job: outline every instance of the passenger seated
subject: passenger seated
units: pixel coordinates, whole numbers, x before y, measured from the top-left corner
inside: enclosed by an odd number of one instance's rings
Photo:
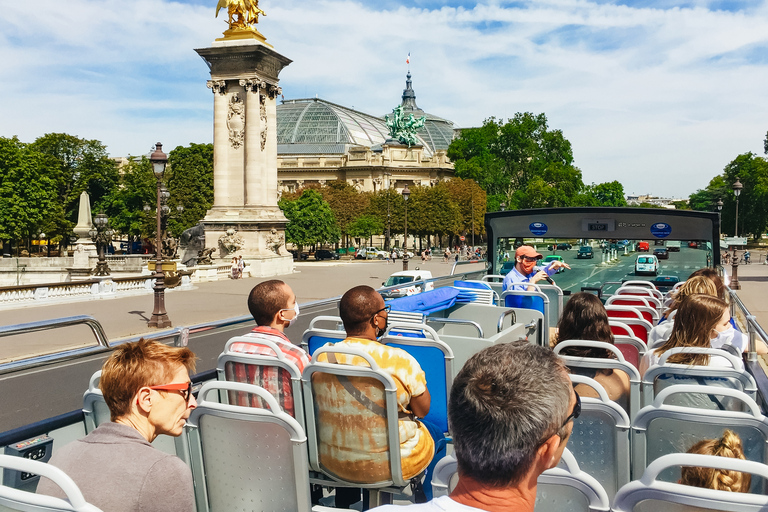
[[[388,310],[381,295],[372,288],[362,285],[351,289],[343,295],[339,304],[339,312],[348,337],[341,342],[325,346],[346,347],[360,350],[370,354],[381,370],[391,375],[397,387],[397,396],[399,412],[401,462],[403,477],[407,480],[421,473],[433,459],[435,447],[435,438],[443,438],[443,433],[438,428],[421,419],[428,414],[431,401],[425,375],[416,359],[402,349],[381,344],[377,340],[387,329]],[[336,504],[338,508],[347,507],[360,499],[360,490],[337,489]],[[348,423],[340,413],[338,424],[332,427],[338,432],[337,439],[355,439],[345,428]],[[339,364],[356,364],[354,357],[341,354],[332,354]],[[338,460],[338,468],[354,466],[354,460]],[[355,447],[344,446],[342,451],[349,457]],[[318,357],[318,361],[328,362],[325,352]],[[428,475],[424,490],[430,495]],[[357,364],[368,366],[365,362],[357,358]],[[361,438],[360,450],[364,449],[365,441]],[[337,473],[342,475],[345,469],[340,469]],[[333,463],[326,461],[326,465],[330,467]],[[354,491],[354,496],[348,494]]]
[[[702,276],[695,276],[690,278],[686,281],[673,293],[672,300],[660,320],[658,325],[653,328],[649,334],[648,344],[648,348],[652,348],[667,340],[671,333],[674,322],[673,316],[684,300],[688,297],[695,294],[703,294],[717,297],[718,293],[715,284],[709,278]]]
[[[690,467],[682,466],[681,471],[681,478],[678,482],[685,485],[724,491],[748,493],[750,488],[751,478],[750,473],[712,468],[696,467]],[[740,437],[734,432],[730,430],[725,430],[722,437],[718,439],[710,439],[699,441],[689,449],[688,453],[736,458],[746,460]]]
[[[558,324],[558,331],[556,335],[556,344],[568,340],[587,340],[607,342],[613,344],[614,338],[610,328],[609,321],[605,308],[599,298],[593,294],[581,292],[572,295],[564,308],[561,318]],[[569,370],[575,374],[582,375],[594,379],[604,387],[610,399],[616,402],[627,411],[630,388],[629,376],[623,371],[611,369],[593,369],[574,367]],[[569,356],[599,358],[611,358],[615,357],[611,352],[600,348],[587,348],[569,347],[560,354]],[[580,384],[575,387],[577,394],[586,397],[599,397],[595,389],[585,384]]]
[[[656,364],[667,350],[678,347],[692,347],[719,348],[723,347],[730,327],[730,314],[727,304],[719,298],[701,294],[694,294],[684,300],[677,311],[672,331],[668,340],[658,347],[647,352],[641,361],[639,372],[644,375],[648,368]],[[715,356],[710,358],[708,354],[683,354],[672,355],[666,362],[693,365],[705,365],[731,367],[731,363],[727,359]]]
[[[179,436],[191,412],[197,405],[189,376],[195,370],[195,355],[187,348],[178,348],[143,339],[137,342],[119,345],[104,364],[99,385],[111,414],[111,422],[103,423],[85,437],[57,449],[49,462],[69,475],[81,491],[86,501],[104,511],[119,512],[153,511],[162,512],[189,512],[195,510],[192,475],[187,465],[179,458],[156,449],[150,443],[160,434]],[[41,477],[37,493],[66,498],[60,488],[47,479]]]
[[[306,353],[301,347],[294,345],[284,333],[284,329],[295,322],[299,314],[299,308],[294,292],[287,284],[279,280],[270,280],[258,284],[251,291],[248,298],[248,308],[257,325],[246,337],[263,338],[275,343],[283,353],[286,359],[296,365],[300,372],[310,363]],[[227,371],[226,380],[255,384],[264,388],[274,396],[285,412],[295,417],[294,399],[292,394],[291,379],[287,372],[277,368],[262,367],[255,369],[240,364],[232,365],[232,376]],[[234,353],[251,354],[266,356],[275,356],[271,349],[263,345],[244,342],[236,342],[231,345],[229,350]],[[236,393],[236,405],[262,407],[261,398],[247,393]]]

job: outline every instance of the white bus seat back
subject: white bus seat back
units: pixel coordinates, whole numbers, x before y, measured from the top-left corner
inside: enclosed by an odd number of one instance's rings
[[[647,350],[646,345],[638,337],[631,335],[614,335],[614,344],[622,353],[626,361],[639,369],[640,363]]]
[[[639,410],[641,402],[641,381],[639,372],[633,365],[625,361],[621,352],[617,347],[605,342],[586,340],[568,340],[558,343],[554,351],[564,360],[566,365],[572,368],[583,368],[592,370],[603,369],[610,369],[623,372],[629,377],[630,387],[627,402],[629,418],[633,419]],[[618,358],[592,358],[561,355],[562,351],[569,347],[603,348],[612,352]]]
[[[241,510],[245,503],[260,503],[259,508],[265,510],[292,510],[307,512],[311,509],[309,487],[309,471],[307,455],[307,438],[300,423],[282,410],[273,396],[263,388],[245,383],[215,381],[206,383],[200,392],[198,406],[192,412],[184,430],[190,447],[191,468],[194,480],[198,512],[217,510]],[[256,393],[265,404],[266,408],[246,407],[220,403],[208,399],[209,393],[218,394],[222,392]]]
[[[715,390],[710,386],[679,385],[670,387],[662,391],[653,403],[640,411],[632,424],[632,450],[633,478],[639,478],[647,465],[661,456],[672,453],[684,453],[694,444],[701,440],[721,437],[725,429],[730,429],[740,436],[746,459],[762,463],[768,462],[768,420],[763,416],[754,400],[742,392],[734,389],[720,388]],[[746,412],[739,411],[702,409],[673,405],[675,395],[686,394],[715,394],[744,402]],[[763,482],[753,482],[753,490],[756,485],[762,487]],[[668,476],[673,479],[680,478],[678,474]]]
[[[571,374],[570,378],[574,385],[582,384],[590,386],[598,392],[599,398],[581,397],[582,409],[581,415],[574,422],[573,429],[567,446],[581,469],[599,481],[609,496],[613,496],[620,487],[630,481],[630,417],[616,402],[611,401],[603,387],[595,379]]]
[[[13,488],[0,483],[0,506],[20,511],[33,512],[101,512],[99,508],[87,503],[80,490],[72,479],[57,467],[41,461],[20,457],[2,454],[0,458],[0,467],[4,472],[10,470],[19,471],[38,475],[49,479],[62,489],[68,499],[62,499]]]
[[[673,468],[677,474],[681,466],[708,467],[749,473],[761,478],[752,478],[753,482],[761,480],[768,480],[768,466],[751,461],[717,456],[682,453],[676,453],[659,457],[647,467],[641,476],[620,489],[614,499],[613,512],[697,512],[714,511],[751,512],[765,511],[768,507],[768,496],[756,494],[740,493],[689,486],[659,479],[660,475],[670,473]]]

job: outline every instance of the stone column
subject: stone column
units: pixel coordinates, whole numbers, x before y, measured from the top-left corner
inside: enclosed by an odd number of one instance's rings
[[[282,89],[277,86],[271,84],[263,97],[264,103],[265,101],[266,131],[262,136],[265,143],[266,157],[266,185],[265,189],[269,191],[264,204],[270,206],[277,207],[277,194],[272,191],[277,191],[277,149],[276,126],[276,97],[282,93]]]
[[[261,146],[261,133],[265,125],[261,113],[261,102],[262,90],[266,87],[266,83],[255,79],[240,79],[239,83],[245,90],[246,123],[245,130],[245,181],[244,186],[245,190],[244,205],[248,207],[257,207],[265,204],[266,188],[264,177],[264,159],[260,156],[263,150]]]
[[[214,95],[214,124],[213,128],[214,150],[214,199],[213,208],[223,208],[228,204],[229,192],[228,167],[228,130],[226,124],[227,100],[226,94],[227,88],[227,83],[223,80],[208,80],[207,87],[211,89]]]

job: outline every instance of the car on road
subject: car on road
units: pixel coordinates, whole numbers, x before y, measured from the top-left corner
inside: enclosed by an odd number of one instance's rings
[[[677,276],[667,275],[659,275],[652,281],[655,285],[660,291],[667,291],[673,288],[680,280]]]
[[[554,261],[558,261],[562,262],[564,261],[562,257],[558,255],[549,255],[544,258],[541,262],[542,265],[546,265]],[[557,274],[565,271],[565,267],[562,267],[557,270]]]
[[[657,248],[653,250],[653,254],[660,260],[661,259],[669,259],[669,253],[667,249],[668,248]]]
[[[594,258],[594,254],[593,250],[591,246],[583,246],[578,249],[577,255],[577,259],[590,259]]]
[[[550,250],[563,250],[567,251],[571,249],[572,248],[572,244],[568,243],[558,243],[558,244],[550,246]]]
[[[401,285],[424,280],[432,279],[431,271],[417,270],[412,271],[402,271],[393,273],[386,281],[382,283],[382,286],[387,287]],[[381,291],[381,295],[385,298],[395,298],[413,295],[422,292],[421,285],[413,285],[394,289]],[[434,289],[434,282],[429,282],[424,285],[425,291],[429,291]]]
[[[333,260],[339,260],[340,258],[339,254],[334,251],[324,249],[320,249],[315,252],[315,259],[319,261],[328,259]]]
[[[666,248],[667,248],[669,252],[680,252],[681,245],[681,241],[667,241],[666,244]]]
[[[387,252],[378,249],[374,247],[365,247],[357,250],[356,257],[358,259],[387,259]]]
[[[650,248],[649,243],[646,241],[639,241],[637,245],[637,252],[649,252]]]
[[[635,274],[638,275],[648,274],[650,275],[657,276],[659,272],[659,263],[657,257],[653,255],[638,255],[636,259],[635,266]]]
[[[688,243],[688,247],[691,248],[698,248],[698,243],[695,241],[691,241]]]
[[[300,255],[297,250],[291,250],[289,251],[292,255],[294,260],[298,260],[303,261],[308,260],[310,254],[306,252],[302,252]]]

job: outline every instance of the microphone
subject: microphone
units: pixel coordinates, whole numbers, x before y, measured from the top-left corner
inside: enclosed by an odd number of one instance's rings
[[[553,279],[548,275],[545,278],[547,282],[551,285],[555,285],[555,283]]]

